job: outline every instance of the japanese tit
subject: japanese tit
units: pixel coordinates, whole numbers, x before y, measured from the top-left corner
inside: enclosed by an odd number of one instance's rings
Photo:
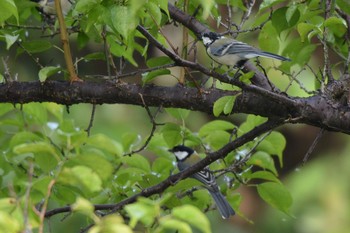
[[[216,204],[222,217],[226,219],[235,214],[235,212],[226,199],[221,193],[217,184],[215,178],[213,174],[209,169],[209,167],[205,167],[204,169],[192,175],[191,177],[199,181],[204,184],[204,186],[209,192],[213,198]],[[168,151],[172,152],[175,156],[177,161],[177,166],[180,171],[185,169],[198,162],[200,158],[196,152],[192,149],[182,145],[178,145]]]
[[[52,16],[56,15],[55,2],[54,0],[32,0],[30,1],[38,3],[38,10],[43,14],[48,17],[54,17]],[[68,13],[72,6],[73,2],[73,0],[61,0],[61,5],[63,14],[65,15]]]
[[[236,40],[232,38],[225,37],[213,32],[205,33],[201,35],[203,43],[209,56],[215,61],[221,64],[231,66],[236,66],[240,67],[249,59],[261,56],[262,57],[266,57],[275,59],[283,61],[290,61],[290,59],[282,56],[267,52],[262,51],[247,44]]]

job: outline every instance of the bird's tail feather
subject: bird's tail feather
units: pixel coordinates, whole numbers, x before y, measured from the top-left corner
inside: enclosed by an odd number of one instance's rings
[[[221,191],[213,191],[209,190],[209,191],[215,202],[217,207],[218,208],[220,213],[224,219],[226,219],[230,217],[230,216],[235,214],[235,212],[231,206],[227,201],[225,197],[219,192]]]
[[[291,59],[275,54],[267,52],[262,52],[261,51],[260,56],[272,58],[283,61],[291,61]]]

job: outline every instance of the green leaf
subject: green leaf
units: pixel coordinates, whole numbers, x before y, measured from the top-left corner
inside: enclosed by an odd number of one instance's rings
[[[173,108],[166,108],[165,111],[170,115],[179,120],[185,120],[188,116],[190,114],[190,110],[185,109]]]
[[[87,144],[106,151],[112,154],[114,154],[118,156],[119,157],[123,155],[123,149],[122,145],[118,142],[114,140],[103,134],[96,134],[89,137],[86,142]]]
[[[170,218],[162,218],[160,221],[159,233],[160,232],[169,232],[164,229],[167,229],[176,230],[176,232],[181,233],[192,233],[191,227],[186,223],[185,222]],[[193,217],[194,216],[190,217],[193,218]]]
[[[152,171],[158,174],[166,175],[166,176],[170,175],[171,172],[174,168],[174,166],[171,160],[163,158],[157,158],[157,159],[153,161],[152,166]]]
[[[172,213],[173,216],[186,222],[187,222],[198,229],[205,233],[210,233],[211,231],[210,223],[207,217],[197,208],[191,205],[185,205],[173,208]]]
[[[149,72],[143,73],[142,76],[142,82],[143,86],[148,83],[152,81],[155,78],[163,75],[167,75],[171,74],[170,70],[166,69],[158,69],[160,70],[156,70]]]
[[[52,102],[45,102],[47,103],[43,103],[43,105],[58,121],[60,124],[63,120],[63,114],[64,110],[63,106]]]
[[[5,34],[6,46],[7,51],[17,40],[19,36],[20,35],[16,35],[12,36],[14,35]]]
[[[163,137],[169,148],[171,148],[175,146],[175,145],[182,144],[182,131],[181,127],[176,124],[170,123],[168,123],[164,125],[161,132],[162,132]]]
[[[137,15],[133,15],[132,13],[127,6],[114,5],[111,9],[110,8],[112,21],[114,28],[126,39],[124,40],[128,40],[130,34],[136,27],[138,23],[138,19]]]
[[[259,11],[262,11],[267,8],[271,8],[273,6],[285,1],[286,0],[262,0],[264,1],[260,4],[259,9]]]
[[[134,231],[128,226],[123,223],[123,221],[122,217],[115,214],[111,214],[113,215],[108,215],[102,218],[94,224],[94,226],[87,232],[92,233],[133,233]]]
[[[265,169],[267,169],[271,171],[277,176],[277,173],[274,162],[272,158],[268,153],[261,151],[257,151],[257,152],[253,154],[251,158],[248,160],[247,164],[250,165],[255,165]]]
[[[138,168],[145,172],[145,173],[149,173],[151,170],[149,161],[143,156],[138,154],[134,154],[131,156],[125,156],[120,160],[124,163],[132,167]]]
[[[40,70],[39,73],[39,78],[40,82],[42,82],[46,81],[47,78],[57,73],[62,70],[60,67],[50,66],[49,67],[45,67]]]
[[[271,21],[268,21],[263,27],[260,33],[259,34],[259,39],[258,37],[259,43],[259,45],[261,49],[269,52],[278,53],[279,51],[279,44],[278,35],[276,30]]]
[[[86,61],[101,60],[105,60],[106,58],[105,54],[101,52],[94,52],[96,53],[91,53],[85,56],[84,55],[84,60]]]
[[[14,107],[12,104],[8,103],[3,103],[1,104],[0,105],[0,116],[2,116],[11,111],[15,108]]]
[[[126,152],[131,152],[136,146],[140,145],[141,141],[142,140],[140,135],[136,133],[132,132],[128,132],[128,133],[123,134],[122,139],[122,144],[125,149]]]
[[[21,43],[22,47],[29,53],[39,53],[47,50],[51,48],[52,46],[52,44],[47,40],[33,40],[31,41],[25,41]],[[18,51],[22,51],[21,49]]]
[[[235,125],[230,122],[221,120],[215,120],[213,121],[209,121],[211,122],[207,123],[200,128],[199,132],[198,132],[200,137],[204,137],[211,134],[214,131],[230,131],[234,129],[235,127]]]
[[[257,185],[257,190],[261,198],[269,204],[275,208],[287,214],[288,215],[290,215],[289,210],[291,206],[293,201],[291,196],[289,192],[282,184],[273,182],[267,182]]]
[[[311,31],[313,31],[317,32],[317,34],[321,35],[322,33],[321,29],[313,24],[305,23],[304,24],[303,22],[298,24],[297,29],[298,33],[300,34],[301,40],[303,43],[307,38],[312,39],[308,37],[308,36]]]
[[[209,133],[205,138],[204,141],[210,145],[211,149],[216,150],[220,149],[222,147],[229,142],[231,134],[225,131],[215,130],[217,131],[213,131],[210,135]]]
[[[69,185],[76,188],[80,189],[82,193],[88,195],[92,193],[98,192],[102,190],[102,182],[98,175],[90,168],[89,168],[85,166],[74,166],[76,167],[69,168],[65,167],[61,172],[58,177],[57,181],[63,184]]]
[[[3,233],[14,232],[22,232],[23,230],[22,226],[23,222],[18,221],[18,219],[13,216],[15,214],[13,213],[8,213],[1,211],[0,212],[0,228]],[[0,6],[1,8],[1,3]]]
[[[337,37],[341,37],[346,33],[347,29],[347,25],[344,19],[332,16],[333,17],[329,17],[324,23],[325,28],[326,27],[336,35]]]
[[[233,107],[236,97],[237,96],[224,96],[215,101],[213,108],[213,112],[214,116],[218,117],[222,112],[225,114],[230,114],[232,111]]]
[[[87,216],[93,216],[94,214],[94,208],[93,204],[89,201],[81,197],[78,197],[76,201],[72,204],[71,208],[73,212],[76,212],[81,213]]]
[[[33,143],[26,143],[18,145],[13,148],[13,152],[17,154],[34,153],[44,153],[51,154],[58,162],[61,161],[61,160],[58,153],[57,153],[55,147],[50,144],[46,142],[35,142]]]
[[[84,152],[76,157],[72,158],[67,164],[72,164],[72,168],[73,166],[82,165],[88,167],[93,170],[96,174],[98,174],[100,178],[104,181],[108,181],[110,178],[114,170],[114,168],[110,162],[106,160],[103,156],[98,154],[94,151],[84,151]]]
[[[346,14],[350,15],[350,2],[347,0],[337,0],[336,3],[339,7],[339,9],[340,9],[346,13]]]
[[[149,59],[146,61],[146,65],[150,68],[151,68],[159,66],[163,66],[164,65],[173,63],[173,61],[167,56],[161,56],[159,57],[153,57]]]
[[[280,183],[280,180],[272,173],[268,171],[258,171],[248,175],[248,178],[251,179],[261,179],[275,182]]]
[[[145,8],[147,9],[149,15],[155,23],[156,25],[160,26],[161,24],[162,14],[158,5],[150,1],[151,2],[149,2],[145,4]]]
[[[0,3],[0,24],[1,26],[4,22],[6,20],[12,16],[14,16],[16,19],[18,24],[19,21],[18,10],[14,1],[12,0],[1,0]]]
[[[283,152],[286,146],[286,140],[284,136],[280,133],[275,131],[272,131],[257,147],[258,150],[264,151],[269,154],[278,156],[281,167],[283,167]]]
[[[259,116],[252,115],[248,115],[246,121],[239,126],[238,134],[239,136],[244,134],[244,133],[248,132],[257,126],[267,121],[267,118],[266,118]]]
[[[129,225],[133,228],[135,227],[138,221],[140,221],[147,226],[149,226],[154,222],[155,218],[159,213],[159,205],[155,205],[155,202],[149,203],[143,199],[147,199],[145,198],[139,198],[138,202],[131,204],[125,206],[124,208],[131,218]]]
[[[32,123],[46,124],[48,120],[47,112],[44,106],[40,103],[29,103],[31,104],[27,104],[23,105],[23,111],[25,114],[26,120],[27,120]]]

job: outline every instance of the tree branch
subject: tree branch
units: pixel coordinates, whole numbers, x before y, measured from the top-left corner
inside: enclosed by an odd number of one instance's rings
[[[123,207],[128,204],[136,201],[138,197],[142,196],[145,197],[149,197],[155,194],[162,193],[167,188],[186,178],[199,171],[213,162],[219,159],[223,158],[229,153],[260,135],[284,123],[280,121],[269,121],[264,123],[231,142],[227,144],[216,152],[208,153],[206,157],[197,163],[190,167],[176,174],[170,176],[165,180],[156,185],[144,189],[139,193],[125,199],[117,204],[95,205],[95,210],[112,210],[111,213],[117,212]],[[45,216],[47,218],[57,214],[71,211],[71,206],[66,206],[48,211]]]

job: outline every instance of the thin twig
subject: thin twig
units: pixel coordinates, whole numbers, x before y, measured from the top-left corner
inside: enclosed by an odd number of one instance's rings
[[[308,160],[311,154],[314,150],[316,146],[317,145],[324,134],[325,133],[325,129],[322,128],[317,135],[313,142],[309,148],[302,161],[302,165],[303,167]]]
[[[94,104],[93,103],[92,108],[90,119],[89,124],[86,130],[85,130],[87,133],[89,137],[90,135],[90,131],[93,125],[94,118],[96,110],[96,104]]]
[[[152,124],[152,128],[150,133],[143,146],[136,150],[134,150],[126,154],[123,155],[126,156],[130,156],[135,153],[137,153],[145,149],[148,145],[154,135],[154,134],[156,130],[157,126],[162,125],[164,124],[159,124],[155,122],[155,119],[160,110],[160,107],[157,111],[154,116],[152,114],[149,108],[146,104],[144,100],[143,95],[140,93],[139,92],[140,97],[150,119]]]

